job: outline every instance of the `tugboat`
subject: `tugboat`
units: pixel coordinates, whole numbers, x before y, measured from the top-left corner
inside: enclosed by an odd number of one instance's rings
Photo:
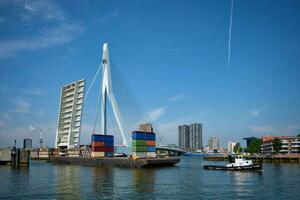
[[[230,163],[225,166],[211,165],[206,165],[203,167],[204,169],[215,170],[223,170],[240,171],[247,171],[262,170],[262,163],[260,162],[257,164],[253,164],[252,160],[248,160],[244,159],[242,155],[237,155],[234,162],[232,162],[232,158],[233,157],[229,156]]]

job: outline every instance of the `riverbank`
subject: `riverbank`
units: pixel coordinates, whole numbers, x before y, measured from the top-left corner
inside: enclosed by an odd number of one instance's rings
[[[245,158],[253,160],[255,162],[262,160],[263,162],[267,162],[284,163],[299,163],[300,165],[300,154],[294,155],[284,155],[278,154],[280,155],[266,156],[244,156]],[[225,155],[223,156],[204,156],[203,159],[207,161],[228,161],[229,159],[227,155],[225,157]]]

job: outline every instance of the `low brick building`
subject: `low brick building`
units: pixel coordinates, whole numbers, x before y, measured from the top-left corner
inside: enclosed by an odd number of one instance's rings
[[[277,138],[281,140],[282,144],[281,149],[279,152],[279,153],[284,154],[300,154],[300,137],[296,136],[272,136],[266,135],[268,136],[263,136],[262,139],[263,144],[261,146],[261,150],[262,154],[270,155],[274,153],[273,144],[274,139]]]

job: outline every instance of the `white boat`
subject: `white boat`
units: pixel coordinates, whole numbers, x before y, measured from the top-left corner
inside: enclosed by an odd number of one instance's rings
[[[219,170],[229,170],[236,171],[249,170],[247,171],[256,170],[262,170],[262,166],[261,162],[258,164],[253,164],[253,162],[252,160],[248,160],[244,159],[242,155],[237,155],[233,162],[231,162],[231,157],[229,157],[230,159],[230,163],[225,166],[211,165],[206,165],[203,167],[204,169]]]

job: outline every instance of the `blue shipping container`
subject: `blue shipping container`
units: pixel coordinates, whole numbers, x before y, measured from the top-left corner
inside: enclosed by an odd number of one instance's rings
[[[145,137],[145,133],[139,133],[133,132],[132,135],[132,139],[135,140],[145,140],[146,138]]]
[[[155,152],[156,151],[156,147],[152,146],[148,146],[147,148],[147,152]]]
[[[155,134],[151,133],[150,135],[149,133],[145,135],[146,140],[155,140],[156,138],[155,139]]]
[[[92,137],[92,141],[96,141],[97,143],[97,141],[104,142],[112,142],[114,141],[114,137],[111,135],[99,135],[93,134]]]
[[[133,131],[135,132],[132,132],[132,139],[135,140],[154,140],[156,139],[155,134],[156,133],[149,133],[137,131]]]
[[[114,146],[114,142],[113,141],[111,142],[104,142],[104,146],[107,147],[113,147]]]

